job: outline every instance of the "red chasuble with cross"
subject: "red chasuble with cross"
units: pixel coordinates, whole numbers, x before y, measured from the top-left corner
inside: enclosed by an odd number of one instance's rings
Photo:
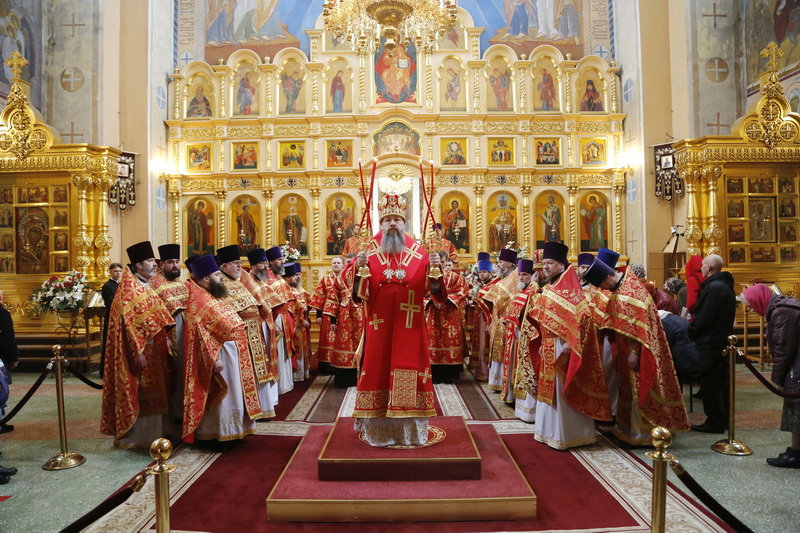
[[[428,287],[428,257],[421,245],[409,236],[405,235],[405,247],[402,253],[386,255],[378,250],[383,233],[378,233],[373,240],[368,262],[370,277],[360,279],[357,296],[364,301],[365,327],[365,343],[362,367],[358,383],[354,417],[361,418],[392,417],[398,418],[435,416],[427,334],[424,322],[423,306]]]

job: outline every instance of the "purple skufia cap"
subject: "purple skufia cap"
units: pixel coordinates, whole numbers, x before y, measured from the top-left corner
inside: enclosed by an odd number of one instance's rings
[[[131,266],[149,259],[156,258],[150,241],[143,241],[127,248],[127,253]]]
[[[257,248],[247,253],[247,255],[250,265],[254,265],[258,263],[267,261],[266,251],[262,248]]]
[[[191,264],[204,255],[193,255],[189,257],[184,261],[184,263],[185,267],[191,271],[191,267],[190,269]]]
[[[602,282],[611,274],[612,274],[616,271],[599,259],[594,261],[587,271],[584,274],[582,278],[598,288]]]
[[[594,262],[595,258],[593,254],[586,252],[578,254],[577,262],[578,266],[590,265]]]
[[[284,269],[284,272],[283,277],[289,277],[294,275],[298,273],[297,267],[297,263],[287,263],[283,265]]]
[[[479,271],[484,271],[492,272],[494,267],[494,265],[491,260],[485,259],[487,260],[481,260],[477,262],[478,267],[477,267]]]
[[[213,255],[206,255],[204,256],[198,256],[198,258],[192,262],[189,268],[194,278],[200,280],[213,273],[219,271],[219,268]]]
[[[266,256],[268,261],[273,261],[283,257],[283,253],[280,246],[275,246],[266,250]]]
[[[477,256],[477,261],[490,260],[491,260],[491,255],[487,252],[479,252]]]
[[[620,256],[620,254],[610,249],[601,247],[598,251],[597,256],[597,260],[601,261],[613,269],[615,269]]]
[[[502,249],[499,254],[499,260],[508,262],[516,265],[518,256],[518,252],[514,250],[510,249]]]
[[[533,274],[533,261],[528,259],[520,259],[517,266],[518,273],[526,273]]]

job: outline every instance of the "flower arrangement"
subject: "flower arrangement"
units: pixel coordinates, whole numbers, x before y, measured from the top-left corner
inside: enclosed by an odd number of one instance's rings
[[[505,249],[509,249],[513,250],[517,252],[517,259],[528,259],[528,249],[526,245],[521,245],[515,241],[509,241],[504,247]]]
[[[477,262],[472,264],[460,274],[465,278],[465,281],[469,284],[470,288],[468,296],[469,301],[473,301],[483,284],[479,276],[478,264]]]
[[[287,262],[295,262],[299,260],[301,255],[299,250],[288,243],[281,245],[282,254]]]
[[[78,271],[70,271],[63,276],[53,275],[41,284],[39,288],[34,291],[29,300],[35,304],[36,312],[46,312],[73,310],[83,307],[87,295],[89,291],[87,278]]]

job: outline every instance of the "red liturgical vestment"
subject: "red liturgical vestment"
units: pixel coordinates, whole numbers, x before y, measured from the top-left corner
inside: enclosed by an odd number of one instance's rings
[[[384,255],[378,248],[383,233],[379,233],[372,242],[373,248],[368,257],[369,277],[360,279],[357,296],[364,301],[366,337],[362,369],[358,383],[354,416],[358,418],[393,417],[399,418],[435,416],[427,334],[424,322],[423,304],[427,291],[428,256],[419,244],[406,234],[403,253]],[[404,275],[397,276],[397,271],[403,271]]]
[[[106,350],[101,427],[101,433],[123,440],[140,416],[166,414],[168,410],[167,385],[168,381],[167,347],[165,327],[174,326],[175,322],[159,296],[148,286],[143,285],[131,271],[126,268],[111,307]],[[145,353],[146,365],[142,369],[137,360],[137,354]]]

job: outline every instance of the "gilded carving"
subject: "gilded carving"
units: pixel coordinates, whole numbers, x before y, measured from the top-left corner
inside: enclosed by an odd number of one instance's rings
[[[611,125],[607,122],[577,122],[577,133],[589,133],[593,134],[598,133],[612,133]]]
[[[262,133],[262,128],[259,126],[251,126],[247,127],[229,127],[228,130],[227,137],[231,138],[248,137],[260,137]]]
[[[357,133],[357,124],[323,124],[321,130],[321,134],[326,135],[353,135]]]
[[[440,122],[441,123],[435,123],[433,129],[430,131],[437,133],[461,133],[465,134],[471,132],[470,124],[463,122],[444,123]]]
[[[275,135],[280,136],[308,136],[310,133],[310,129],[308,125],[287,125],[283,126],[279,125],[275,127]]]
[[[543,133],[546,134],[553,134],[564,133],[566,130],[563,122],[532,122],[530,129],[530,133],[539,134]]]
[[[503,133],[512,134],[518,132],[518,126],[516,122],[512,123],[502,122],[485,122],[484,125],[484,131],[487,133]]]
[[[190,140],[211,139],[215,137],[215,131],[216,131],[214,127],[210,127],[206,128],[183,128],[183,139]]]

